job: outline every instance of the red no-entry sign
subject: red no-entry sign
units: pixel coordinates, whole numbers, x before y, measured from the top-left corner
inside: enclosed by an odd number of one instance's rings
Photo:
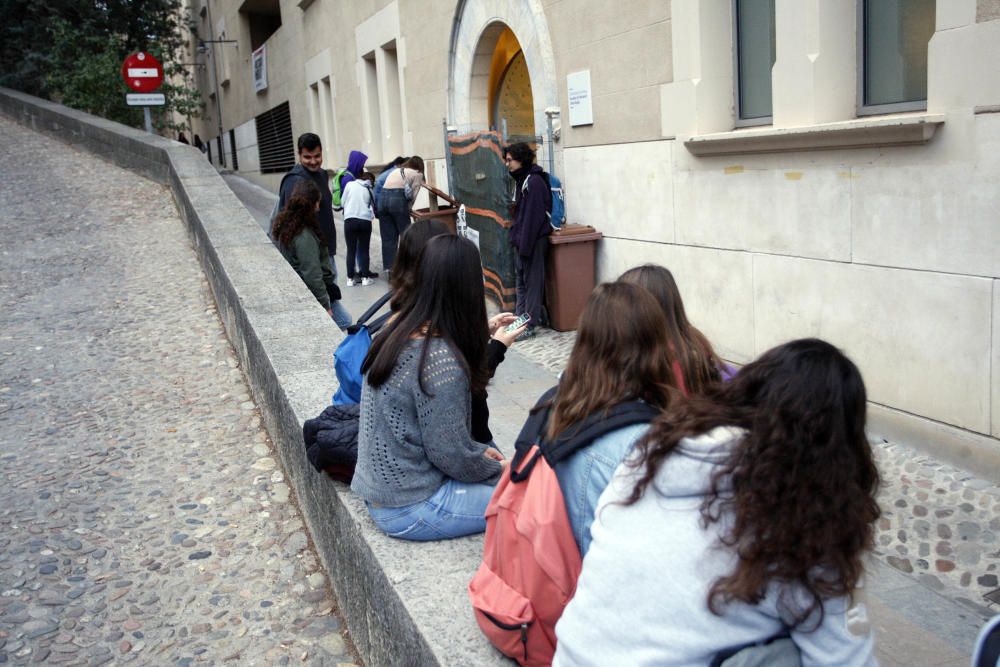
[[[125,60],[122,67],[122,76],[131,91],[142,93],[150,93],[159,88],[163,81],[163,69],[161,63],[151,54],[144,52],[137,52],[128,56]]]

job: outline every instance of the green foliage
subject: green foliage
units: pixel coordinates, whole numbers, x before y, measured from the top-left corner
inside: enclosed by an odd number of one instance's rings
[[[184,127],[171,122],[173,111],[182,116],[200,117],[203,104],[184,63],[184,47],[191,30],[185,21],[180,0],[55,0],[47,3],[34,0],[0,0],[0,84],[54,100],[75,108],[132,126],[142,127],[143,115],[141,108],[127,107],[125,96],[129,91],[120,74],[122,62],[132,51],[147,50],[163,63],[167,80],[159,91],[165,94],[166,105],[154,110],[154,125],[178,131]]]

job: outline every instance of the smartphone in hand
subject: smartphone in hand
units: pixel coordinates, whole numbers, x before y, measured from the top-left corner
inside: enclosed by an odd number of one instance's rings
[[[524,313],[506,327],[505,330],[508,333],[512,332],[528,323],[530,321],[531,317],[529,313]]]

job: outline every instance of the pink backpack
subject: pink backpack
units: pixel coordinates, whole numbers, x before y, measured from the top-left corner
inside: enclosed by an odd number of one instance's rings
[[[527,461],[517,471],[531,478],[526,484],[513,481],[514,471],[499,482],[485,514],[487,523],[483,562],[468,587],[476,618],[483,632],[498,649],[524,666],[547,665],[553,660],[556,644],[554,626],[574,593],[582,562],[570,525],[562,493],[554,471],[540,455],[538,447],[533,445]]]
[[[542,442],[540,436],[548,421],[548,409],[555,395],[555,387],[544,394],[532,411],[517,440],[517,452],[507,473],[502,477],[485,512],[486,525],[483,562],[467,587],[477,621],[484,634],[499,650],[522,665],[534,667],[551,664],[556,648],[555,625],[574,594],[582,563],[579,548],[574,537],[560,486],[553,468],[555,464],[604,434],[634,423],[648,422],[657,411],[642,403],[629,402],[587,419],[560,436],[555,443]]]

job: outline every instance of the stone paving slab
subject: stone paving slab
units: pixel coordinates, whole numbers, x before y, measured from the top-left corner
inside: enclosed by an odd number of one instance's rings
[[[168,189],[19,126],[0,115],[0,233],[5,238],[0,255],[0,521],[0,664],[334,664],[355,662],[334,608],[334,599],[260,419]]]

